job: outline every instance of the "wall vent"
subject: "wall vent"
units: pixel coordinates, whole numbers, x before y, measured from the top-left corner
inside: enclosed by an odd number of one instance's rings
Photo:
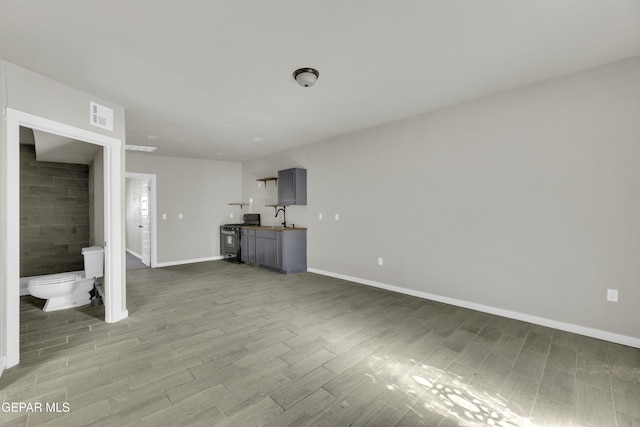
[[[90,124],[113,132],[113,109],[109,108],[93,102],[90,102]]]

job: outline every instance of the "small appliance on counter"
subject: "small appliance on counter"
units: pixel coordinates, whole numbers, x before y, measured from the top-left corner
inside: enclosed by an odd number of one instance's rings
[[[241,259],[240,230],[242,226],[260,226],[260,214],[249,213],[243,215],[243,222],[236,224],[225,224],[220,226],[220,252],[222,257],[227,261],[235,263],[241,263]]]

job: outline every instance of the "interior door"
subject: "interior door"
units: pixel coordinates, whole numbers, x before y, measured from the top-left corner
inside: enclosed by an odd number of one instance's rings
[[[141,217],[141,260],[144,265],[150,266],[151,252],[151,234],[150,225],[151,221],[150,216],[150,189],[149,180],[143,179],[141,182],[140,205],[141,213],[140,211]]]

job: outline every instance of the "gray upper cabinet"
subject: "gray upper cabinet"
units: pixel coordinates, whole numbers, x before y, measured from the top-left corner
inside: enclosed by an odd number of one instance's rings
[[[289,169],[278,171],[278,205],[282,206],[295,205],[307,205],[307,170],[300,168],[292,168]]]

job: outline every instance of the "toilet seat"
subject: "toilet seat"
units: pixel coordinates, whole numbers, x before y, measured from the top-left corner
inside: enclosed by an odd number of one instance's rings
[[[54,274],[45,276],[38,278],[36,278],[29,280],[29,284],[38,285],[47,285],[60,283],[64,283],[77,280],[76,274],[64,273]]]
[[[74,307],[91,303],[90,291],[94,286],[94,278],[86,279],[83,272],[68,272],[66,273],[59,273],[46,276],[35,277],[28,282],[27,288],[30,294],[34,297],[47,300],[42,311],[51,311]]]

